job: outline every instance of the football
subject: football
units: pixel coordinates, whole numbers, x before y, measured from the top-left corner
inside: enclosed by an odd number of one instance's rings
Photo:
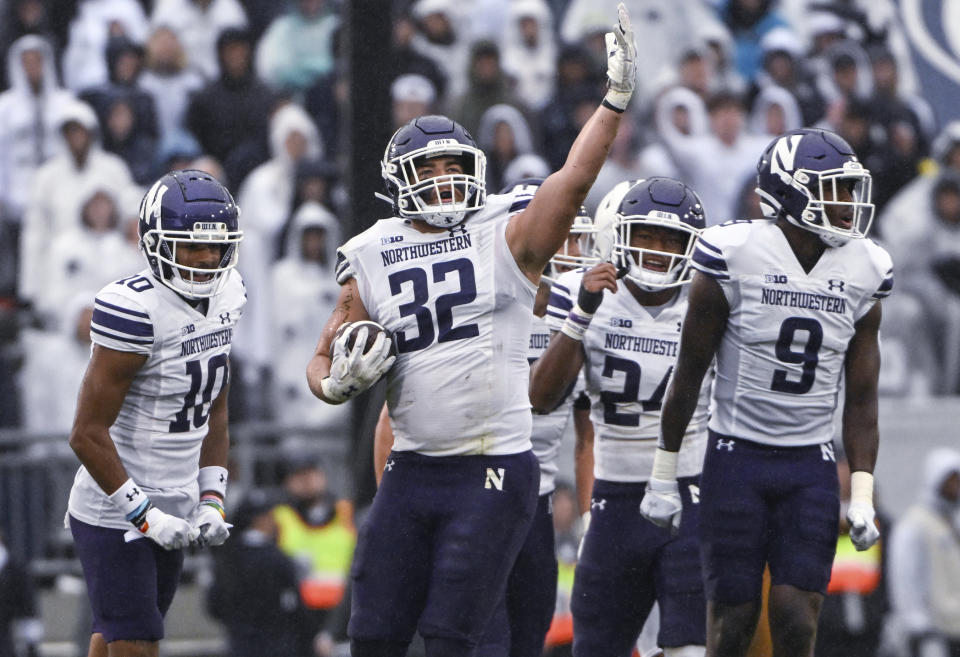
[[[350,323],[346,323],[340,326],[335,335],[334,343],[342,336],[344,332],[348,332],[347,343],[348,352],[352,352],[356,346],[356,342],[358,335],[363,327],[367,327],[367,338],[362,353],[366,353],[372,346],[380,333],[386,334],[386,338],[390,345],[390,355],[397,355],[396,345],[390,332],[384,327],[378,323],[369,320]],[[331,349],[334,347],[332,342]]]

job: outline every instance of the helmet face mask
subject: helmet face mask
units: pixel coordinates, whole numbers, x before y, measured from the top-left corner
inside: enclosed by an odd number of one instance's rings
[[[195,300],[213,297],[222,291],[227,279],[226,274],[238,264],[238,246],[244,235],[239,229],[239,211],[230,194],[220,183],[204,172],[191,170],[169,172],[152,186],[141,202],[139,228],[141,249],[155,278],[182,296]],[[203,255],[195,247],[215,245],[219,254],[218,262],[212,266],[210,261],[203,263]]]
[[[627,269],[626,278],[645,291],[655,292],[684,285],[692,279],[690,261],[700,232],[706,225],[701,201],[692,189],[680,182],[672,179],[653,177],[636,183],[626,191],[617,210],[614,222],[614,237],[613,252],[614,262],[618,267]],[[677,241],[677,250],[664,250],[636,244],[637,241],[647,241],[658,237],[661,248],[674,236]]]
[[[655,291],[684,285],[690,281],[693,273],[689,264],[699,232],[675,218],[662,217],[657,210],[647,215],[622,217],[619,228],[618,244],[614,248],[614,252],[620,254],[620,262],[628,267],[627,278],[646,291]],[[681,247],[676,251],[661,250],[633,245],[635,233],[649,234],[651,228],[663,231],[669,230],[677,234]],[[654,262],[663,264],[663,271],[652,267]]]
[[[816,234],[828,247],[840,247],[852,239],[862,239],[867,235],[873,222],[875,207],[872,203],[872,178],[869,171],[859,163],[850,146],[840,137],[829,131],[804,128],[775,139],[767,148],[759,161],[756,192],[760,197],[764,215],[771,218],[783,217],[792,224]]]
[[[544,281],[552,284],[558,275],[564,272],[583,267],[590,267],[596,264],[601,260],[595,255],[595,245],[596,229],[592,220],[585,208],[581,207],[580,211],[575,218],[567,238],[560,249],[551,259],[542,277]],[[572,250],[571,245],[577,245]]]
[[[415,119],[397,131],[388,144],[381,163],[381,172],[396,214],[404,218],[421,220],[435,227],[450,227],[458,225],[469,213],[484,208],[486,197],[486,158],[467,131],[455,122],[445,117],[432,115]],[[441,166],[439,171],[430,166],[432,159],[452,156],[459,160],[461,172],[446,172],[446,166]],[[427,172],[420,171],[426,164]],[[445,164],[443,159],[435,161]]]

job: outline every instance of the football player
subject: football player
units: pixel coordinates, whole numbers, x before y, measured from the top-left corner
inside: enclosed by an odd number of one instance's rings
[[[428,656],[472,655],[486,628],[535,513],[540,471],[531,447],[527,352],[531,313],[538,284],[545,266],[566,240],[575,217],[604,160],[635,85],[635,46],[626,10],[620,4],[617,26],[607,35],[609,88],[603,102],[584,126],[562,168],[547,178],[524,210],[510,214],[511,196],[485,194],[485,156],[462,126],[443,116],[419,117],[398,130],[387,145],[381,168],[395,216],[379,222],[338,249],[338,280],[342,286],[337,307],[325,327],[306,373],[311,391],[326,402],[342,404],[386,374],[388,415],[396,438],[380,486],[359,537],[352,573],[353,593],[349,631],[354,655],[403,655],[416,628],[424,638]],[[347,355],[346,345],[334,344],[334,335],[342,323],[368,319],[384,325],[394,336],[398,353],[395,362],[384,339],[360,357]]]
[[[476,655],[508,655],[512,657],[539,657],[543,654],[545,638],[555,613],[558,581],[558,569],[552,508],[561,442],[576,403],[582,402],[582,376],[569,385],[561,402],[550,413],[533,413],[532,418],[531,443],[540,468],[539,498],[533,522],[509,575],[506,593],[486,631]],[[550,339],[546,316],[551,285],[556,276],[568,271],[595,263],[597,259],[593,255],[593,220],[582,206],[566,241],[550,261],[543,275],[535,298],[527,359],[531,366],[544,352]],[[513,207],[520,209],[529,203],[542,180],[530,179],[516,183],[511,190],[514,195]]]
[[[221,545],[230,534],[223,507],[228,475],[227,397],[231,340],[246,299],[243,282],[235,268],[242,234],[239,228],[239,210],[225,186],[199,170],[177,170],[164,175],[149,189],[140,205],[139,244],[148,268],[107,285],[96,295],[90,329],[93,343],[91,358],[81,386],[70,443],[81,463],[69,497],[67,520],[85,576],[93,617],[89,657],[113,657],[156,655],[165,617],[178,583],[186,545]]]
[[[513,657],[539,657],[543,652],[545,639],[555,612],[558,575],[552,508],[560,445],[575,403],[582,403],[582,377],[578,385],[570,385],[562,402],[552,412],[532,415],[531,443],[540,468],[539,496],[534,520],[509,575],[505,596],[501,600],[476,652],[477,656],[509,655]],[[593,250],[593,221],[582,207],[574,222],[567,240],[545,269],[535,298],[527,359],[532,364],[544,353],[550,337],[545,317],[553,274],[594,263]],[[389,421],[388,409],[385,405],[378,420],[375,435],[375,468],[378,485],[381,480],[394,440]],[[512,211],[522,211],[529,203],[543,179],[523,179],[501,193],[513,194]]]
[[[708,609],[707,655],[744,656],[758,620],[764,564],[769,564],[772,581],[768,607],[774,655],[804,657],[813,651],[817,621],[837,544],[839,506],[837,472],[832,444],[834,410],[844,380],[843,442],[851,469],[852,498],[847,512],[852,542],[862,551],[880,536],[874,521],[872,473],[878,450],[877,401],[881,300],[894,285],[891,258],[866,236],[872,221],[871,177],[845,141],[830,131],[804,128],[773,139],[758,161],[757,189],[766,219],[730,221],[704,231],[693,257],[695,269],[676,370],[662,410],[661,439],[640,513],[658,525],[669,526],[692,507],[678,494],[677,461],[689,421],[699,406],[702,378],[716,355],[716,372],[707,450],[701,480],[701,544]]]
[[[688,429],[678,471],[681,493],[689,508],[682,524],[670,531],[642,522],[637,513],[656,448],[661,402],[676,359],[680,329],[687,305],[685,286],[691,275],[689,261],[700,232],[706,226],[703,206],[697,194],[685,184],[665,177],[619,183],[603,198],[597,213],[597,243],[612,245],[611,261],[561,275],[553,286],[547,315],[554,332],[549,347],[533,368],[529,393],[535,411],[551,410],[583,366],[594,431],[592,458],[594,476],[588,525],[576,569],[571,607],[574,625],[574,656],[630,655],[655,600],[661,608],[658,642],[667,657],[703,655],[705,640],[705,604],[698,552],[697,486],[706,438],[709,380],[698,394],[697,416]]]

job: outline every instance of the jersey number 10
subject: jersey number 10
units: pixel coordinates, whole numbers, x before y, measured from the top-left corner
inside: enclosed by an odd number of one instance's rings
[[[205,424],[209,417],[209,405],[225,384],[228,374],[228,360],[226,354],[221,353],[213,356],[206,362],[206,377],[204,377],[204,370],[202,360],[191,360],[186,362],[186,373],[190,376],[191,382],[190,388],[185,397],[183,406],[169,426],[169,432],[174,433],[188,432],[191,428],[191,420],[190,415],[192,410],[192,428],[199,428]],[[220,386],[216,386],[219,369],[224,369]]]

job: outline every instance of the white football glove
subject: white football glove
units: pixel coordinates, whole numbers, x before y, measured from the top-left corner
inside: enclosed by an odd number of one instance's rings
[[[201,547],[222,545],[230,535],[229,531],[232,527],[214,507],[202,503],[197,506],[191,523],[198,533],[196,543]]]
[[[167,550],[173,550],[182,549],[195,542],[199,536],[199,529],[195,528],[186,520],[166,513],[151,505],[144,515],[142,524],[135,530],[128,531],[124,536],[129,540],[145,536]]]
[[[669,528],[674,535],[678,532],[681,520],[682,504],[677,481],[667,481],[651,478],[648,482],[640,507],[641,516],[658,526],[664,528]]]
[[[625,110],[634,90],[636,82],[636,61],[637,51],[629,15],[621,2],[618,6],[618,21],[611,32],[605,34],[606,51],[608,56],[608,89],[604,101],[614,109],[621,112]]]
[[[366,343],[369,328],[364,325],[356,335],[355,349],[348,351],[347,344],[351,330],[343,330],[334,342],[330,375],[321,381],[322,392],[327,399],[335,403],[341,403],[366,390],[380,379],[392,366],[396,357],[390,354],[391,345],[385,333],[379,333],[368,353],[364,353],[363,347]]]
[[[863,551],[868,549],[878,541],[880,533],[875,523],[875,511],[872,505],[852,501],[845,515],[850,526],[849,534],[851,540],[858,551]]]

